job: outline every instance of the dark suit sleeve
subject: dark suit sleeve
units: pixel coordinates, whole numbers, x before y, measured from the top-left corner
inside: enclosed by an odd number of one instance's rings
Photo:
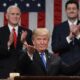
[[[0,28],[0,59],[4,57],[4,58],[10,54],[8,48],[7,44],[8,40],[9,37],[7,33],[8,33],[5,27],[4,28]]]
[[[49,75],[52,76],[56,75],[56,76],[60,74],[61,61],[60,57],[58,56],[53,55],[55,54],[51,54],[50,56],[49,69]]]
[[[70,48],[71,44],[68,44],[67,40],[66,39],[66,33],[64,29],[63,30],[62,26],[56,26],[53,31],[52,36],[52,41],[51,46],[52,44],[52,50],[56,53],[60,53],[66,51]],[[64,27],[65,27],[65,26],[64,25]]]
[[[27,54],[27,52],[21,51],[20,52],[21,55],[19,56],[19,60],[15,71],[20,73],[22,77],[23,76],[32,75],[33,71],[32,68],[33,70],[33,62],[29,57]]]
[[[26,39],[29,45],[32,45],[32,31],[29,29],[27,29],[27,38]]]

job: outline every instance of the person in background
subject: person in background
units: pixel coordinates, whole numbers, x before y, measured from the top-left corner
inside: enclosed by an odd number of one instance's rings
[[[65,5],[65,11],[67,15],[68,20],[63,22],[55,27],[54,28],[52,35],[52,42],[51,46],[52,44],[52,49],[54,53],[58,53],[61,58],[62,66],[62,70],[61,70],[63,75],[80,75],[80,68],[79,70],[80,66],[80,27],[79,23],[80,23],[78,16],[79,18],[79,5],[77,1],[75,0],[68,0]]]
[[[0,28],[0,78],[5,78],[9,76],[9,73],[14,71],[16,67],[17,62],[19,58],[19,54],[20,56],[19,51],[20,50],[24,47],[23,46],[24,42],[27,41],[27,43],[31,45],[32,43],[32,38],[31,40],[32,32],[31,30],[22,28],[22,26],[19,26],[19,22],[21,17],[21,12],[18,6],[12,5],[8,7],[6,14],[6,18],[8,22],[8,24]]]
[[[32,48],[28,48],[27,51],[23,51],[21,52],[25,54],[22,56],[21,57],[19,64],[18,62],[17,71],[18,69],[17,73],[18,71],[21,75],[22,76],[52,76],[57,75],[59,74],[60,66],[60,57],[56,56],[48,51],[48,48],[47,50],[50,36],[49,32],[47,28],[38,28],[33,31],[32,40],[34,46]],[[26,43],[24,44],[28,47]]]

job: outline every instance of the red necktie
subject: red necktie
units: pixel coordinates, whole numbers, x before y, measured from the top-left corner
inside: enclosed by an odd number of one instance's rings
[[[13,32],[14,44],[15,49],[16,48],[17,38],[17,36],[14,28],[13,27]]]

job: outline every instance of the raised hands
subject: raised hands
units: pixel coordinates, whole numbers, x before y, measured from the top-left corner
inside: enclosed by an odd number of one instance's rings
[[[25,41],[23,45],[23,47],[27,48],[27,50],[31,56],[34,52],[35,50],[35,47],[31,45],[27,45],[29,44]]]
[[[74,25],[70,27],[70,31],[69,38],[72,39],[80,34],[80,24],[78,25]]]
[[[27,31],[22,31],[21,37],[21,41],[23,44],[25,40],[26,42]]]
[[[9,36],[9,39],[7,45],[8,43],[8,47],[10,47],[12,44],[14,40],[13,32],[11,32]]]
[[[28,44],[26,40],[27,32],[26,31],[22,31],[21,38],[21,42],[23,43],[23,47],[28,49],[27,50],[30,54],[34,54],[33,53],[35,50],[34,46]]]

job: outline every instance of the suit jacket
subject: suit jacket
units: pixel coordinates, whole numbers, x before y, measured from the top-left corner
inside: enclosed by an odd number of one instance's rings
[[[59,74],[60,62],[60,58],[56,56],[55,57],[52,53],[51,55],[47,50],[45,51],[47,62],[47,67],[46,69],[43,63],[39,54],[39,52],[35,51],[35,53],[33,53],[33,60],[30,60],[29,56],[27,54],[22,57],[19,64],[17,68],[18,70],[16,71],[20,72],[20,74],[24,76],[24,75],[27,76],[27,75],[30,76],[49,76],[58,75]]]
[[[69,35],[70,31],[70,30],[69,26],[68,21],[66,21],[61,24],[55,27],[54,31],[53,29],[52,40],[52,49],[55,53],[59,53],[60,57],[61,56],[63,71],[65,74],[66,72],[68,76],[70,73],[70,75],[74,75],[79,71],[80,63],[80,39],[74,38],[74,41],[71,42],[70,44],[67,42],[66,37]],[[74,42],[74,44],[72,43]],[[79,21],[78,22],[79,24]]]
[[[19,25],[18,34],[17,41],[16,50],[13,45],[13,43],[10,47],[10,50],[8,50],[7,43],[9,39],[10,32],[8,26],[3,26],[5,27],[0,28],[0,78],[4,78],[8,77],[10,72],[13,72],[15,68],[20,54],[19,55],[19,50],[23,49],[22,48],[22,44],[20,40],[21,36],[22,29],[23,30],[27,30],[28,35],[27,36],[27,42],[30,44],[32,44],[31,39],[32,31],[27,29],[25,29],[20,26]]]

